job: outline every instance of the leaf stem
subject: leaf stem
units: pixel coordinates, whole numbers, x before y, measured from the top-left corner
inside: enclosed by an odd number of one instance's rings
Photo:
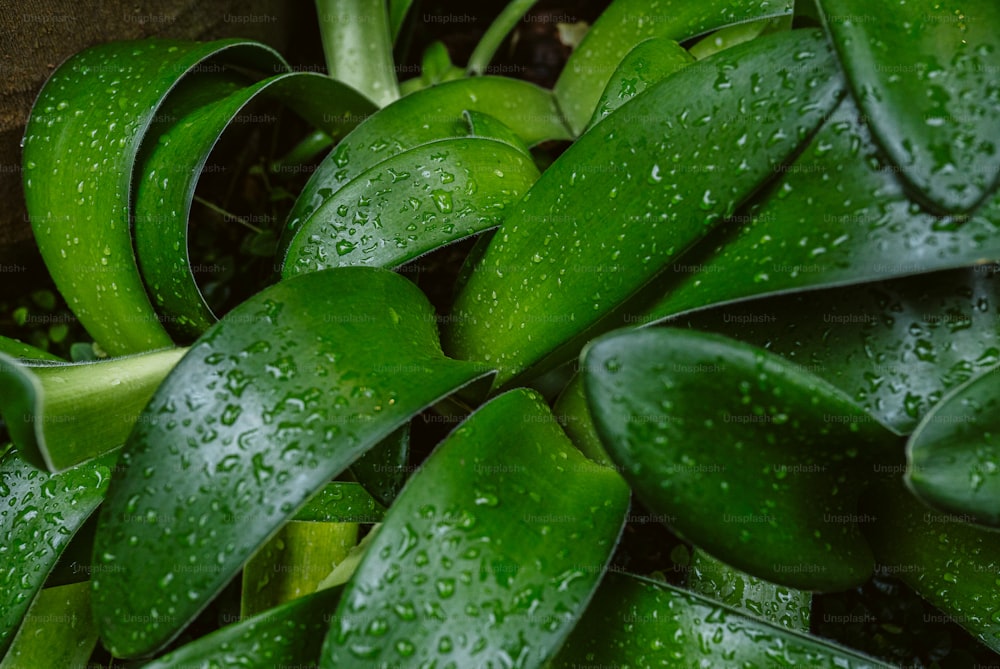
[[[388,11],[384,0],[315,0],[327,68],[330,77],[346,83],[365,95],[382,108],[399,98],[400,94],[392,53],[392,38],[390,32]]]
[[[194,201],[223,216],[225,221],[232,220],[237,222],[254,232],[260,234],[264,231],[260,228],[255,226],[242,217],[234,215],[215,204],[199,196],[195,196]]]
[[[470,57],[467,67],[468,74],[479,76],[483,74],[507,35],[511,32],[527,11],[536,4],[538,0],[512,0],[489,27]]]

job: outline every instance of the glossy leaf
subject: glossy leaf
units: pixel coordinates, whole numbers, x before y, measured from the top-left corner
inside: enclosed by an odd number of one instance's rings
[[[602,93],[622,59],[639,43],[650,38],[665,38],[680,42],[709,31],[729,25],[772,16],[792,14],[793,0],[705,0],[698,2],[683,0],[615,0],[605,10],[573,52],[554,88],[554,92],[574,134],[580,134],[594,113]]]
[[[328,484],[312,497],[294,516],[294,520],[305,521],[351,523],[374,523],[381,522],[386,509],[370,495],[359,483],[335,482]]]
[[[708,666],[720,669],[743,669],[749,667],[798,666],[814,669],[889,669],[890,665],[815,637],[797,633],[744,615],[710,600],[668,585],[631,575],[609,574],[602,583],[584,618],[576,627],[551,669],[574,669],[584,667],[627,666],[639,669],[670,667],[697,669]]]
[[[287,523],[252,556],[243,568],[242,579],[241,618],[247,618],[287,602],[316,592],[320,583],[333,569],[347,557],[350,549],[357,544],[358,526],[354,523],[308,522],[291,520]]]
[[[98,640],[97,631],[92,619],[90,607],[90,585],[87,581],[43,589],[34,600],[9,650],[0,663],[0,669],[32,669],[40,667],[85,667]]]
[[[670,323],[732,336],[780,355],[841,389],[877,419],[901,434],[908,434],[947,391],[1000,363],[1000,277],[991,265],[969,269],[953,270],[882,282],[753,300],[682,315]]]
[[[874,466],[890,466],[899,460],[897,438],[834,387],[778,357],[734,340],[697,332],[659,328],[613,333],[596,341],[584,352],[584,387],[593,420],[606,449],[647,509],[666,516],[672,529],[714,557],[759,578],[797,589],[832,591],[859,585],[870,576],[873,558],[858,528],[857,497],[864,485],[872,480]]]
[[[592,419],[587,403],[581,376],[577,374],[567,384],[555,403],[554,410],[566,433],[581,452],[596,463],[613,468],[617,467],[605,450]]]
[[[413,0],[389,0],[388,4],[389,8],[389,20],[392,37],[395,42],[397,40],[407,16],[413,3]]]
[[[407,467],[410,451],[410,425],[404,425],[358,458],[351,466],[350,471],[358,481],[380,505],[389,506],[401,489],[407,477]]]
[[[281,265],[283,278],[333,267],[360,265],[394,268],[437,248],[498,225],[538,177],[538,171],[530,158],[508,144],[483,138],[436,140],[389,158],[346,184],[303,222],[284,250]]]
[[[694,62],[694,57],[674,40],[663,38],[653,38],[640,43],[626,55],[609,80],[586,129],[588,130],[628,101],[662,79]]]
[[[269,610],[251,618],[227,626],[183,646],[147,664],[142,665],[144,669],[189,669],[194,667],[312,667],[319,655],[323,635],[330,622],[330,612],[335,608],[341,593],[340,589],[327,589]]]
[[[629,496],[627,486],[613,471],[593,466],[571,446],[540,397],[519,389],[500,396],[477,411],[438,447],[396,500],[346,589],[323,650],[322,667],[394,665],[409,666],[541,666],[554,654],[586,606],[608,562],[624,522]]]
[[[862,0],[819,0],[818,4],[852,90],[872,130],[899,173],[915,190],[915,196],[943,213],[969,212],[995,189],[1000,178],[1000,106],[996,102],[1000,92],[1000,6],[993,0],[947,0],[930,4],[919,2],[873,3]]]
[[[834,107],[840,95],[839,75],[821,36],[812,30],[773,35],[729,49],[693,68],[685,68],[648,89],[593,128],[558,158],[508,217],[455,302],[444,344],[455,357],[488,361],[499,369],[497,385],[505,384],[545,358],[550,366],[574,357],[579,350],[574,341],[708,232],[760,186]],[[797,63],[795,68],[775,69],[769,63],[786,60]],[[715,118],[728,119],[721,125],[710,121]]]
[[[133,256],[130,228],[130,197],[133,169],[140,143],[168,93],[188,72],[199,67],[223,69],[235,65],[274,72],[288,67],[274,51],[260,44],[238,40],[197,43],[157,40],[105,43],[76,54],[61,65],[47,81],[32,109],[23,143],[25,198],[36,240],[50,274],[72,310],[93,337],[113,356],[167,347],[172,344],[149,301]]]
[[[261,98],[270,98],[282,102],[334,140],[339,139],[376,108],[374,104],[346,85],[319,74],[298,72],[282,74],[234,91],[210,103],[184,109],[185,101],[168,100],[166,114],[177,119],[155,135],[156,142],[141,166],[135,205],[135,246],[141,272],[155,304],[173,331],[190,342],[217,320],[201,294],[188,257],[188,225],[191,207],[199,177],[213,149],[225,130],[246,115],[247,105]],[[179,96],[189,97],[196,93],[189,86],[178,91]]]
[[[880,565],[880,571],[900,579],[995,651],[1000,652],[1000,591],[997,581],[1000,576],[1000,533],[983,529],[967,523],[968,519],[932,511],[911,495],[898,479],[872,489],[864,500],[863,513],[876,519],[864,529]],[[889,473],[903,472],[900,468]]]
[[[24,358],[36,360],[62,361],[59,357],[41,349],[11,338],[0,336],[0,354],[15,358]]]
[[[489,114],[508,127],[528,146],[550,139],[568,139],[570,135],[563,122],[551,93],[526,82],[497,77],[481,77],[446,83],[408,95],[365,120],[336,147],[317,168],[297,199],[283,231],[279,257],[300,226],[343,187],[363,173],[405,151],[436,140],[466,137],[470,128],[462,113],[471,110]],[[417,117],[422,123],[413,123]]]
[[[50,475],[29,465],[11,451],[0,457],[0,499],[4,500],[0,512],[0,634],[0,654],[5,650],[26,611],[58,559],[77,531],[103,499],[114,462],[114,455],[90,462],[62,473]]]
[[[811,593],[777,585],[745,573],[731,567],[698,549],[693,549],[688,572],[686,587],[694,592],[744,613],[767,621],[785,629],[808,633],[810,628],[810,610],[812,598]]]
[[[1000,527],[1000,418],[997,411],[1000,400],[1000,380],[995,367],[954,389],[927,413],[915,430],[907,445],[908,467],[906,481],[910,488],[919,498],[937,509],[957,515],[967,521]]]
[[[88,363],[61,363],[20,361],[0,354],[0,411],[21,457],[37,467],[57,472],[104,454],[122,445],[145,405],[163,379],[184,354],[187,349],[167,349],[149,353]]]
[[[392,56],[393,37],[395,28],[390,27],[389,9],[385,0],[315,0],[327,69],[331,77],[358,91],[381,107],[389,104],[399,98],[399,88]]]
[[[789,14],[781,16],[743,23],[721,29],[701,39],[690,47],[690,55],[700,60],[731,47],[770,33],[791,29],[793,17]]]
[[[967,220],[934,216],[920,210],[910,199],[875,146],[852,100],[846,97],[795,163],[782,169],[781,177],[760,201],[745,210],[671,268],[651,290],[658,293],[658,303],[647,311],[646,320],[655,320],[692,309],[753,296],[861,282],[969,265],[987,259],[1000,260],[1000,196],[995,196]]]
[[[235,574],[246,559],[317,491],[361,454],[425,408],[487,373],[482,366],[449,360],[440,353],[433,311],[420,290],[407,280],[388,271],[350,268],[303,275],[268,288],[227,314],[200,339],[159,388],[131,434],[122,455],[123,475],[114,480],[100,517],[95,546],[96,567],[115,571],[112,576],[95,573],[95,606],[104,644],[119,657],[137,657],[159,648],[175,636]]]

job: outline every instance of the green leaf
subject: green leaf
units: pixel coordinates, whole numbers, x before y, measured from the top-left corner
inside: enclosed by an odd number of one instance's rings
[[[995,651],[1000,652],[1000,589],[996,586],[1000,571],[1000,533],[967,524],[962,518],[931,511],[910,494],[899,479],[872,489],[864,499],[863,513],[876,519],[865,527],[865,533],[881,566],[879,571],[900,579]],[[891,473],[901,473],[901,466]]]
[[[380,505],[389,506],[402,488],[408,476],[407,464],[409,460],[410,446],[410,426],[407,424],[398,429],[381,442],[364,453],[351,466],[350,471],[358,481]]]
[[[871,415],[902,435],[911,433],[919,421],[949,390],[1000,363],[1000,277],[992,265],[947,271],[875,283],[752,300],[681,315],[670,324],[709,331],[737,338],[785,357],[841,389]]]
[[[30,604],[71,539],[103,499],[115,459],[113,454],[59,474],[50,475],[29,465],[11,451],[0,457],[0,499],[4,500],[0,514],[0,608],[0,654],[5,650]]]
[[[792,24],[792,17],[789,13],[775,18],[769,18],[740,24],[721,29],[710,35],[703,38],[691,47],[690,52],[693,57],[699,60],[706,58],[728,48],[770,33],[790,29]]]
[[[334,140],[338,139],[376,109],[375,105],[345,84],[317,74],[297,72],[281,74],[236,91],[225,90],[225,96],[202,105],[192,106],[185,99],[199,94],[193,87],[206,85],[198,80],[191,82],[168,100],[164,114],[176,120],[156,133],[155,143],[140,167],[135,207],[135,246],[141,272],[155,304],[175,334],[190,342],[217,320],[199,290],[188,256],[188,227],[191,206],[200,174],[222,133],[246,114],[247,106],[257,99],[266,97],[282,102]],[[274,251],[273,237],[267,255]]]
[[[808,633],[810,628],[810,612],[812,596],[807,592],[777,585],[737,570],[713,558],[702,550],[695,549],[692,553],[686,586],[692,591],[726,605],[745,614],[760,618],[785,629]]]
[[[153,40],[105,43],[80,52],[63,63],[46,83],[32,109],[23,143],[25,201],[39,249],[59,290],[89,333],[113,356],[171,346],[171,341],[151,306],[134,260],[130,230],[130,197],[133,169],[140,143],[168,93],[189,71],[201,69],[227,71],[232,66],[272,71],[288,68],[276,52],[261,44],[238,40],[196,43]]]
[[[581,452],[596,463],[613,468],[617,467],[605,450],[592,419],[587,403],[581,376],[577,373],[567,384],[559,396],[554,407],[554,412],[559,418],[565,432]]]
[[[467,68],[469,73],[473,75],[482,75],[488,68],[490,62],[504,41],[531,8],[536,4],[539,0],[510,0],[483,35],[470,56]]]
[[[664,0],[654,3],[643,0],[616,0],[605,10],[573,52],[554,88],[554,92],[574,134],[579,135],[593,115],[602,94],[621,60],[639,43],[650,38],[666,38],[679,42],[728,25],[769,17],[791,14],[793,0],[705,0],[697,2],[686,0]]]
[[[438,447],[396,500],[345,591],[323,650],[321,667],[395,665],[540,666],[555,653],[590,599],[616,544],[627,513],[629,492],[623,481],[611,470],[594,466],[574,450],[540,397],[524,389],[502,395],[478,410]]]
[[[875,467],[899,461],[897,437],[879,424],[836,388],[778,357],[734,340],[690,331],[656,328],[612,333],[591,344],[582,356],[584,387],[593,420],[606,449],[647,509],[667,517],[672,528],[714,557],[759,578],[797,589],[832,591],[860,585],[871,575],[873,559],[858,527],[857,495],[872,478]]]
[[[658,301],[643,318],[651,321],[707,305],[760,295],[869,281],[967,265],[987,259],[1000,260],[1000,196],[994,197],[967,220],[933,216],[919,209],[910,199],[873,142],[852,100],[846,97],[794,164],[781,167],[781,176],[764,197],[730,221],[680,261],[652,290]]]
[[[369,524],[381,522],[386,509],[376,500],[358,483],[340,482],[329,483],[312,497],[294,516],[294,520],[322,522],[359,523]]]
[[[609,80],[586,129],[591,128],[625,103],[654,84],[694,62],[694,57],[674,40],[663,38],[653,38],[641,42],[625,56]]]
[[[582,136],[543,175],[506,220],[456,300],[444,345],[456,358],[486,360],[500,369],[496,384],[505,385],[544,359],[550,366],[574,357],[588,330],[722,220],[767,180],[835,105],[841,94],[837,67],[818,31],[796,31],[768,36],[725,51],[695,67],[686,68],[652,86]],[[772,62],[796,61],[795,69],[773,68]],[[723,126],[709,121],[717,117],[743,119]]]
[[[917,497],[939,510],[955,514],[965,521],[1000,527],[1000,419],[994,412],[1000,403],[1000,385],[997,374],[999,368],[994,367],[950,392],[926,414],[913,433],[907,445],[908,469],[905,481]]]
[[[416,285],[390,272],[363,268],[348,268],[304,275],[269,287],[232,311],[204,334],[155,393],[122,452],[123,475],[115,478],[100,517],[96,540],[99,568],[116,570],[112,578],[95,573],[95,609],[104,644],[118,657],[134,657],[156,650],[175,636],[237,572],[245,560],[317,491],[363,453],[428,406],[486,374],[483,366],[446,359],[440,352],[433,309]]]
[[[357,265],[394,268],[435,249],[498,225],[538,177],[537,169],[529,156],[505,143],[483,138],[436,140],[392,157],[363,173],[342,188],[300,224],[289,242],[283,243],[282,274],[284,278],[327,268]]]
[[[819,0],[818,4],[852,90],[876,138],[922,202],[945,213],[969,212],[996,188],[1000,175],[1000,108],[994,100],[1000,92],[997,82],[998,52],[1000,48],[1000,6],[993,0],[948,0],[930,5],[920,2],[876,4],[861,0]]]
[[[194,667],[302,667],[313,666],[319,656],[324,633],[330,623],[330,614],[340,597],[341,589],[328,589],[297,599],[248,619],[224,627],[183,646],[143,666],[143,669],[190,669]]]
[[[242,577],[241,618],[246,618],[281,604],[313,593],[328,574],[347,557],[350,549],[357,544],[358,525],[353,523],[307,522],[291,520],[287,523],[250,558],[244,567]]]
[[[812,636],[797,633],[744,615],[710,600],[668,585],[631,575],[609,574],[602,583],[584,618],[567,641],[551,669],[578,669],[583,667],[628,666],[637,669],[651,669],[660,667],[738,669],[748,667],[799,666],[814,669],[889,669],[890,665]]]
[[[393,42],[397,40],[407,16],[413,3],[413,0],[389,0],[388,4],[389,8],[389,21]]]
[[[55,472],[64,470],[113,450],[123,444],[145,405],[162,380],[184,354],[187,349],[168,349],[138,355],[86,363],[59,363],[19,361],[0,354],[0,411],[22,458],[39,468]]]
[[[390,18],[386,0],[315,0],[326,64],[330,77],[344,83],[358,91],[382,108],[399,98],[399,89],[392,54],[393,37],[390,33]]]
[[[468,137],[470,124],[463,113],[470,110],[489,114],[508,127],[528,146],[550,139],[569,139],[569,133],[563,124],[551,92],[526,82],[497,77],[482,77],[446,83],[408,95],[368,118],[338,144],[334,151],[324,159],[302,191],[289,215],[283,234],[278,256],[283,258],[285,245],[293,239],[297,230],[342,188],[365,172],[406,151],[437,140]],[[422,123],[413,123],[417,117]]]
[[[8,652],[0,663],[0,669],[35,669],[41,667],[85,667],[98,640],[97,631],[92,619],[90,607],[91,594],[89,582],[85,582],[48,588],[41,590],[25,616],[21,627],[14,639]]]
[[[38,360],[47,360],[57,362],[62,360],[59,357],[48,352],[17,340],[2,336],[0,336],[0,354],[14,358],[24,358]]]

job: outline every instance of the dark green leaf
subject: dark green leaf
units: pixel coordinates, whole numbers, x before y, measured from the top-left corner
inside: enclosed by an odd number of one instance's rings
[[[398,494],[408,477],[408,465],[410,449],[410,426],[407,424],[398,429],[381,442],[360,456],[351,466],[350,471],[358,481],[380,505],[389,506]]]
[[[26,611],[62,552],[80,527],[102,500],[109,481],[115,456],[111,455],[52,476],[29,465],[11,451],[0,457],[0,498],[3,502],[0,512],[0,568],[0,654],[5,650]]]
[[[600,97],[622,59],[639,43],[650,38],[666,38],[681,42],[706,32],[729,25],[767,17],[791,14],[793,2],[789,0],[665,0],[652,3],[647,0],[616,0],[605,10],[573,52],[555,86],[554,92],[574,134],[580,134],[594,113]]]
[[[386,509],[377,501],[358,483],[346,482],[334,482],[328,484],[312,497],[294,516],[294,520],[321,522],[362,523],[368,524],[381,522]]]
[[[348,268],[304,275],[269,287],[229,313],[197,342],[153,396],[122,453],[123,475],[114,480],[97,529],[98,568],[115,571],[113,577],[95,573],[95,609],[105,645],[120,658],[150,653],[172,639],[236,573],[246,559],[312,495],[365,451],[419,412],[486,373],[483,366],[449,360],[440,353],[433,311],[418,287],[391,272],[362,268]]]
[[[1000,363],[1000,276],[991,265],[855,286],[753,300],[694,312],[679,317],[671,323],[716,332],[765,348],[784,357],[840,388],[874,417],[903,435],[911,432],[922,417],[939,401],[947,390]]]
[[[1000,114],[998,73],[1000,69],[1000,5],[994,0],[945,0],[937,2],[872,3],[865,0],[819,0],[818,4],[856,99],[873,131],[903,178],[913,186],[920,199],[944,213],[969,212],[995,190],[1000,176]]]
[[[936,508],[959,516],[968,521],[1000,527],[1000,395],[999,368],[995,367],[950,392],[925,415],[907,443],[908,467],[906,481],[916,496]]]
[[[80,52],[63,63],[46,83],[34,105],[25,133],[23,154],[25,197],[39,249],[58,288],[87,331],[113,356],[171,346],[171,341],[151,306],[134,259],[130,229],[130,196],[136,155],[146,131],[170,90],[189,72],[195,68],[224,70],[233,65],[273,72],[288,67],[274,51],[262,44],[238,40],[196,43],[154,40],[105,43]]]
[[[156,306],[170,324],[172,331],[190,342],[217,320],[200,292],[188,256],[188,225],[191,207],[199,177],[213,149],[225,130],[246,115],[247,106],[257,99],[265,97],[281,101],[336,141],[377,108],[374,104],[346,85],[319,74],[297,72],[282,74],[235,91],[224,88],[225,95],[205,104],[192,107],[185,99],[199,94],[193,87],[205,85],[198,81],[191,82],[168,100],[165,113],[176,120],[158,131],[157,141],[141,165],[135,205],[135,247],[141,271]],[[272,256],[277,242],[272,231],[266,231],[251,243],[250,253]]]
[[[694,57],[674,40],[663,38],[653,38],[640,43],[626,55],[611,77],[600,99],[588,125],[587,130],[631,99],[662,79],[694,62]]]
[[[191,669],[195,667],[268,667],[309,667],[314,665],[319,655],[323,636],[330,623],[330,616],[340,597],[341,589],[335,588],[321,591],[264,612],[252,618],[229,625],[196,640],[150,663],[143,665],[143,669]]]
[[[439,446],[398,497],[346,589],[324,648],[321,666],[451,666],[460,667],[541,666],[553,655],[587,605],[615,546],[628,508],[628,486],[612,471],[595,465],[575,451],[538,395],[519,389],[499,397],[477,411]]]
[[[0,663],[0,669],[68,668],[85,667],[98,640],[97,630],[91,615],[91,590],[89,581],[53,587],[41,590],[25,616],[21,627],[14,639],[8,652]]]
[[[920,210],[909,198],[872,141],[851,98],[845,99],[794,164],[781,167],[781,178],[764,197],[683,258],[653,289],[660,299],[645,317],[652,320],[713,304],[758,295],[861,282],[969,265],[984,259],[1000,260],[1000,196],[994,197],[967,220],[933,216]]]
[[[282,274],[285,278],[326,268],[359,265],[394,268],[439,247],[498,225],[539,176],[531,158],[506,143],[471,137],[464,139],[447,139],[428,143],[385,160],[344,186],[300,224],[291,240],[283,244]]]
[[[0,336],[0,354],[16,358],[24,358],[36,360],[46,360],[57,362],[61,360],[58,356],[11,338]]]
[[[794,588],[829,591],[860,585],[871,575],[872,555],[860,532],[856,508],[859,491],[874,478],[875,468],[902,460],[897,437],[828,383],[765,351],[715,335],[679,330],[655,328],[612,333],[590,345],[583,355],[583,382],[593,421],[608,452],[647,509],[667,517],[672,528],[711,555],[754,576]]]
[[[812,598],[810,593],[774,584],[735,569],[713,558],[702,550],[696,549],[692,552],[686,585],[693,592],[726,605],[736,610],[790,630],[808,633],[810,628],[810,610]]]
[[[900,579],[995,651],[1000,651],[1000,533],[965,523],[965,519],[931,511],[909,493],[898,479],[871,490],[864,500],[863,512],[877,519],[864,530],[883,572]],[[902,466],[890,473],[902,473]]]
[[[769,36],[734,47],[653,85],[581,137],[543,175],[506,220],[456,300],[445,340],[446,348],[458,358],[486,360],[500,369],[496,384],[502,386],[544,359],[551,365],[576,357],[577,339],[748,198],[805,139],[836,104],[841,94],[839,73],[819,32],[796,31]],[[796,62],[795,68],[773,68],[772,62]],[[738,119],[720,125],[713,118]]]
[[[581,669],[585,667],[630,667],[634,669],[658,669],[664,667],[680,669],[739,669],[782,666],[815,669],[890,669],[890,665],[814,637],[796,633],[744,615],[712,601],[668,585],[630,575],[610,574],[604,580],[586,614],[561,651],[551,669]]]

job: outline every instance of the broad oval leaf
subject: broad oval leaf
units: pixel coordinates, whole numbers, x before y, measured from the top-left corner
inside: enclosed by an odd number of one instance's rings
[[[933,3],[915,2],[873,3],[862,0],[819,0],[818,5],[856,99],[873,131],[902,176],[913,188],[922,201],[945,213],[969,212],[996,188],[1000,175],[1000,105],[997,101],[1000,96],[1000,6],[993,0],[945,0]]]
[[[135,248],[142,275],[155,304],[173,332],[191,341],[217,320],[199,290],[188,258],[188,227],[190,210],[199,177],[213,149],[225,130],[244,113],[246,106],[258,98],[269,98],[282,102],[336,141],[376,108],[372,102],[346,85],[319,74],[296,72],[278,75],[227,94],[217,100],[178,113],[171,124],[159,131],[152,146],[140,167],[135,204]],[[166,104],[164,115],[173,117],[171,106],[185,106],[186,100],[174,101],[177,97],[198,95],[194,92],[180,87]]]
[[[57,472],[102,455],[122,445],[144,407],[160,383],[187,350],[174,348],[126,357],[85,363],[14,360],[0,353],[0,411],[21,457],[37,467]]]
[[[602,583],[584,618],[567,641],[551,669],[580,669],[584,667],[631,667],[638,669],[669,667],[696,669],[709,666],[715,669],[744,669],[750,667],[799,666],[814,669],[890,669],[890,665],[815,637],[794,632],[745,615],[705,598],[662,583],[632,575],[609,574]]]
[[[782,356],[840,388],[871,415],[901,434],[908,434],[947,391],[1000,363],[1000,276],[994,266],[981,266],[867,284],[751,300],[683,314],[670,321],[671,325],[711,331],[748,342]]]
[[[284,249],[282,276],[287,277],[332,267],[360,265],[394,268],[437,248],[498,225],[538,177],[538,171],[530,157],[506,143],[475,137],[430,142],[385,160],[342,187],[304,222]]]
[[[832,591],[857,586],[871,576],[873,557],[858,527],[857,499],[861,489],[875,478],[876,467],[891,465],[901,459],[897,437],[879,424],[836,388],[776,356],[734,340],[697,332],[659,328],[612,333],[591,344],[583,355],[583,382],[593,421],[608,452],[646,508],[669,517],[671,527],[710,555],[754,576],[797,589]]]
[[[657,295],[656,305],[647,308],[643,320],[653,321],[692,309],[754,296],[857,283],[950,268],[963,267],[985,259],[1000,260],[1000,196],[994,196],[968,218],[931,216],[912,202],[871,138],[852,99],[845,98],[794,164],[783,167],[779,180],[756,202],[721,227],[650,287]]]
[[[595,465],[575,451],[540,397],[530,391],[516,390],[500,396],[478,410],[437,448],[395,501],[346,589],[324,647],[321,667],[368,666],[541,666],[554,654],[586,606],[605,569],[625,521],[629,496],[627,485],[612,471]]]
[[[548,356],[550,365],[575,356],[578,350],[556,351],[571,344],[706,233],[766,181],[833,108],[841,94],[839,73],[821,35],[814,31],[796,31],[765,37],[725,51],[694,67],[686,67],[637,96],[582,137],[543,174],[495,236],[455,302],[444,344],[455,357],[488,361],[500,370],[495,383],[502,386]],[[794,67],[774,68],[773,62],[795,63]]]
[[[914,431],[907,445],[908,467],[906,481],[912,491],[921,499],[937,509],[957,515],[967,521],[999,527],[1000,523],[1000,419],[997,412],[1000,402],[1000,368],[995,367],[952,391],[929,411]]]
[[[628,52],[641,42],[651,38],[666,38],[680,42],[717,28],[767,17],[792,14],[792,0],[704,0],[697,2],[686,0],[615,0],[604,11],[572,53],[553,90],[573,133],[579,136],[593,115],[602,94],[616,69]]]
[[[366,119],[325,158],[303,189],[288,217],[278,255],[283,256],[285,247],[304,223],[340,189],[366,171],[402,152],[435,140],[464,137],[469,134],[469,123],[462,113],[471,110],[489,114],[511,129],[528,146],[550,139],[569,139],[570,135],[563,123],[551,92],[524,81],[495,77],[482,77],[444,83],[406,96]]]
[[[120,658],[149,654],[172,639],[238,571],[247,558],[318,490],[364,452],[423,409],[486,374],[484,366],[446,359],[439,350],[434,312],[416,285],[390,272],[365,268],[348,268],[308,274],[271,286],[230,312],[200,338],[154,394],[120,456],[124,474],[113,481],[100,516],[95,543],[95,609],[104,644]]]
[[[341,595],[341,588],[331,588],[297,599],[254,616],[226,626],[187,644],[149,663],[142,665],[142,669],[190,669],[198,667],[313,667],[319,656],[323,636],[330,623],[330,617]]]
[[[0,654],[5,650],[26,611],[71,539],[104,498],[116,456],[112,454],[58,474],[48,474],[27,464],[12,450],[0,457],[0,499],[4,500],[0,512],[0,607]]]
[[[78,53],[59,66],[43,87],[29,117],[23,144],[25,201],[39,249],[59,290],[88,332],[112,355],[122,355],[171,346],[172,341],[160,323],[146,293],[134,258],[130,228],[132,173],[141,141],[164,99],[181,78],[199,67],[224,69],[234,66],[272,71],[288,67],[278,54],[262,44],[238,40],[197,43],[153,39],[141,41],[105,43]]]
[[[995,651],[1000,653],[1000,588],[997,583],[1000,573],[1000,533],[968,524],[965,519],[932,511],[910,494],[899,479],[871,489],[863,499],[862,513],[875,518],[875,522],[865,527],[865,532],[883,572],[900,579]],[[902,465],[894,472],[903,472]]]

